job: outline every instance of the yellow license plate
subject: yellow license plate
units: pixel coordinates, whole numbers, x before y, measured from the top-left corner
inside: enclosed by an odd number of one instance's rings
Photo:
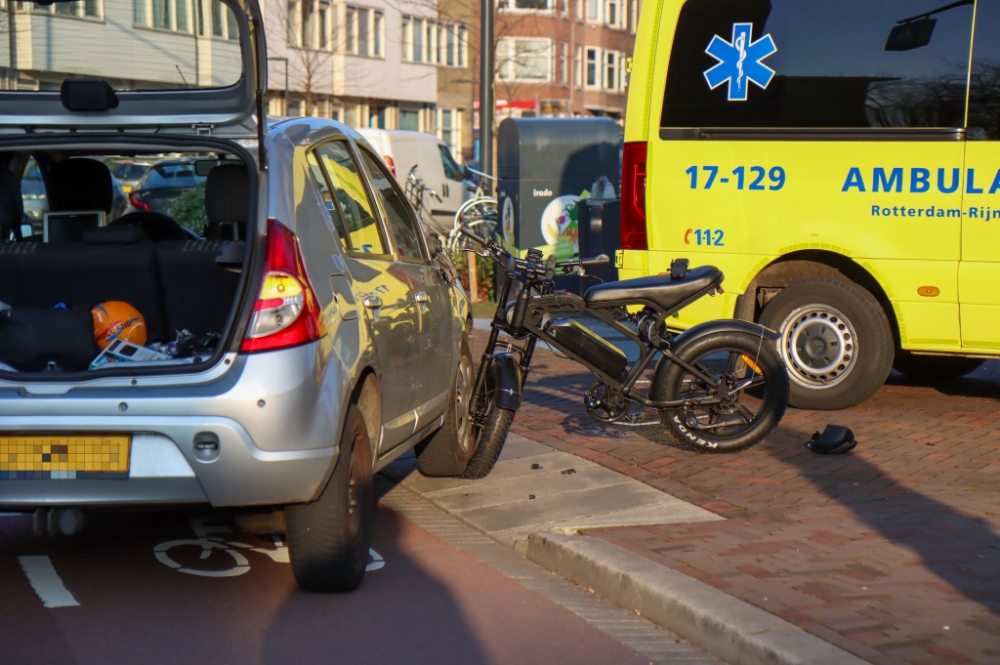
[[[131,439],[130,435],[106,434],[85,434],[81,435],[0,435],[0,480],[31,479],[69,480],[87,478],[124,478],[128,477]]]

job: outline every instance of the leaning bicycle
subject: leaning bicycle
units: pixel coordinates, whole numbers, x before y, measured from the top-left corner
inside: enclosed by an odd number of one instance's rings
[[[496,182],[496,178],[487,174],[466,167],[469,172],[478,176],[478,185],[473,197],[463,203],[456,212],[452,228],[447,237],[446,248],[453,254],[465,250],[472,249],[474,241],[468,239],[466,232],[470,233],[482,239],[494,237],[499,218],[498,213],[498,202],[496,198],[489,195],[487,186],[490,181]]]
[[[589,289],[584,296],[553,291],[555,274],[582,275],[588,267],[607,264],[608,256],[557,263],[533,248],[523,259],[512,256],[495,241],[465,233],[478,247],[477,253],[492,260],[506,272],[470,402],[470,420],[476,429],[477,447],[465,475],[470,478],[487,476],[498,458],[516,411],[521,407],[523,385],[539,340],[593,371],[598,380],[583,395],[587,412],[599,422],[614,423],[628,419],[633,401],[658,412],[663,426],[690,448],[701,453],[733,453],[760,443],[779,423],[785,412],[790,378],[774,344],[780,335],[762,326],[741,320],[719,320],[703,323],[675,336],[665,327],[666,319],[699,299],[722,292],[723,273],[711,265],[690,269],[684,258],[673,261],[670,274],[599,284]],[[630,363],[624,353],[581,323],[575,315],[594,317],[615,329],[639,348],[638,359]],[[640,389],[640,378],[658,356],[648,392]],[[508,305],[515,283],[519,291]]]

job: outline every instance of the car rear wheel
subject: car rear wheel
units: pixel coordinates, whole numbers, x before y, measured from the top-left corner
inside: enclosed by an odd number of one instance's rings
[[[415,452],[420,473],[429,476],[456,476],[465,472],[469,462],[476,450],[476,438],[470,417],[470,407],[475,378],[471,352],[467,342],[462,342],[460,357],[452,384],[449,403],[442,427],[415,447]]]
[[[289,506],[287,510],[287,534],[291,568],[297,583],[304,590],[322,592],[342,592],[355,590],[361,582],[368,562],[374,515],[373,473],[368,435],[360,410],[353,403],[349,408],[341,439],[339,457],[332,476],[319,498],[312,503]]]
[[[759,323],[780,332],[779,351],[786,364],[791,382],[789,404],[797,408],[823,410],[836,410],[855,406],[872,396],[887,378],[893,361],[893,344],[890,326],[882,307],[868,291],[852,283],[830,278],[818,278],[800,281],[782,290],[764,309]]]

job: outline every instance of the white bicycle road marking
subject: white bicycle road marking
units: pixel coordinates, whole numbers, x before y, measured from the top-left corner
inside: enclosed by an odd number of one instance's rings
[[[373,548],[369,548],[369,555],[372,560],[367,564],[366,569],[368,572],[382,569],[385,565],[383,557],[376,552]]]
[[[219,519],[221,515],[208,515],[192,519],[190,523],[197,538],[168,541],[154,547],[154,555],[158,561],[171,568],[186,574],[205,577],[233,577],[245,574],[250,568],[250,562],[240,550],[247,550],[268,556],[274,563],[290,563],[288,548],[279,536],[273,534],[274,549],[261,548],[235,541],[230,541],[209,534],[227,534],[233,532],[229,526],[209,526],[204,523],[210,520]],[[193,547],[202,547],[199,560],[206,560],[216,551],[227,554],[235,563],[234,567],[207,570],[183,565],[172,558],[167,552],[174,547]],[[385,565],[383,557],[370,547],[369,554],[371,560],[366,566],[366,571],[381,570]]]
[[[69,607],[81,605],[66,588],[51,562],[48,556],[40,555],[38,556],[20,556],[19,561],[31,585],[42,601],[44,606],[48,608]]]

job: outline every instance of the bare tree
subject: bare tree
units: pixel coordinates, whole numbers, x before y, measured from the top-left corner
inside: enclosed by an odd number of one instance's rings
[[[318,96],[333,95],[333,58],[336,48],[336,36],[333,5],[322,7],[318,0],[271,0],[271,16],[276,22],[278,28],[285,37],[287,47],[286,51],[289,67],[289,87],[301,91],[304,103],[303,115],[311,115],[315,108]]]

